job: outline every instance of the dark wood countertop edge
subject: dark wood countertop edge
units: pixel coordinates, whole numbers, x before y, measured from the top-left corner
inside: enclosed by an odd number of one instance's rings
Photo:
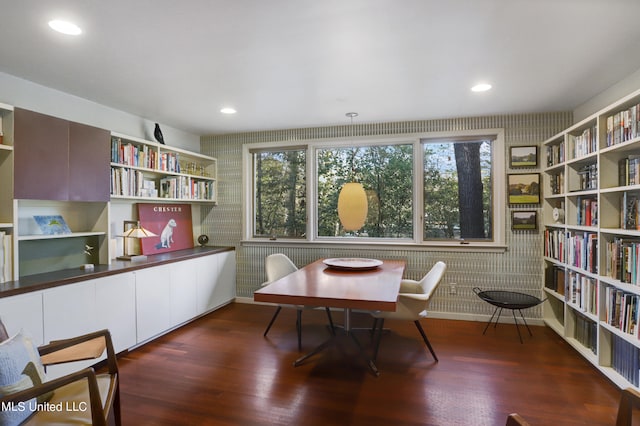
[[[235,247],[211,246],[205,246],[148,256],[147,260],[134,262],[113,260],[111,265],[95,265],[95,270],[69,269],[22,277],[18,280],[0,283],[0,298],[18,295],[99,278],[172,263],[235,250]]]

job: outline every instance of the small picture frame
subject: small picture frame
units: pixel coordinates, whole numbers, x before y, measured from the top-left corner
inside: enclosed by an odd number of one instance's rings
[[[523,210],[513,210],[511,216],[511,230],[537,230],[537,212],[533,210],[521,211]]]
[[[540,178],[540,173],[526,173],[522,174],[507,174],[508,182],[508,200],[509,204],[521,205],[522,204],[539,204],[541,195]]]
[[[510,148],[510,168],[533,168],[537,167],[538,163],[538,147],[534,145],[535,146],[516,146]]]

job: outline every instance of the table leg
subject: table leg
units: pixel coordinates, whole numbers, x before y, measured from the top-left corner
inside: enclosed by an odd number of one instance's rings
[[[489,321],[486,325],[484,330],[483,331],[483,336],[486,332],[486,331],[491,323],[492,323],[493,319],[497,312],[499,308],[497,307],[496,307],[492,315],[492,316]]]
[[[379,372],[373,360],[365,355],[364,349],[353,333],[351,326],[351,308],[344,308],[344,323],[343,328],[346,334],[349,335],[357,347],[360,355],[364,358],[372,372],[377,376],[379,376]],[[327,348],[330,344],[334,342],[338,335],[333,334],[330,338],[321,344],[310,352],[295,360],[293,364],[296,367],[300,365],[309,358]]]
[[[515,310],[512,309],[512,313],[516,327],[518,334],[521,345],[523,342],[522,337],[520,332],[518,323],[517,319],[515,315]]]

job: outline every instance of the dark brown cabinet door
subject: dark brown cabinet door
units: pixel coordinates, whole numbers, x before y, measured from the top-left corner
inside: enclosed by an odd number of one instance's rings
[[[21,199],[68,200],[68,156],[69,126],[68,121],[23,109],[17,108],[14,111],[14,198]]]
[[[69,200],[76,201],[110,201],[110,132],[106,130],[77,123],[71,122],[69,129]]]
[[[110,173],[109,164],[110,146],[109,141],[110,135],[109,131],[22,109],[16,108],[14,112],[14,132],[15,136],[14,153],[14,199],[25,199],[89,201],[108,201],[110,197]]]

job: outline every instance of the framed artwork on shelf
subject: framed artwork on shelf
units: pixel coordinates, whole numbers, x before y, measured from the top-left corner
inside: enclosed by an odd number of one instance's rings
[[[537,212],[532,210],[533,211],[527,211],[514,210],[512,213],[511,230],[537,230]]]
[[[538,163],[538,146],[516,146],[510,148],[510,168],[520,168],[529,167],[527,168],[537,167]]]
[[[142,255],[156,254],[190,248],[194,248],[191,208],[191,204],[169,204],[147,203],[137,203],[138,217],[141,226],[155,234],[155,236],[141,239]]]
[[[65,221],[61,215],[48,215],[44,216],[36,215],[34,219],[44,235],[50,235],[71,234],[72,232]]]
[[[508,200],[509,204],[540,204],[540,173],[525,173],[523,174],[507,174],[508,182]]]

